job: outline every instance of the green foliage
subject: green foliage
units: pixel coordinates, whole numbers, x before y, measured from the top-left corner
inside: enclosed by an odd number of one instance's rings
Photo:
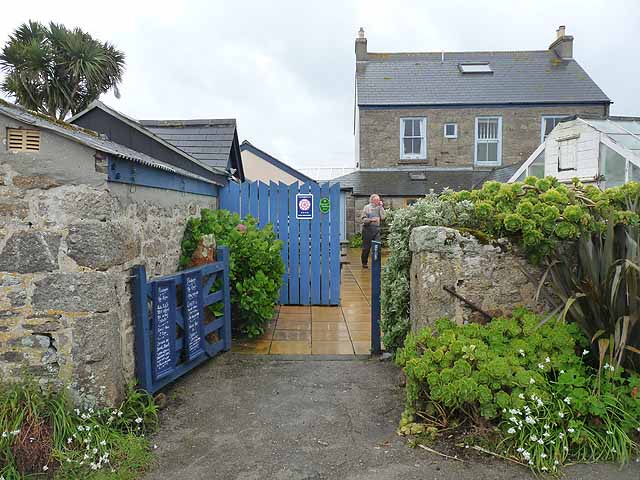
[[[559,300],[558,311],[562,311],[561,317],[577,324],[591,340],[599,351],[600,365],[606,360],[617,367],[621,366],[637,370],[640,365],[640,231],[637,225],[614,225],[614,220],[609,220],[606,233],[599,232],[581,236],[577,243],[577,257],[555,255],[549,266],[551,285]]]
[[[47,26],[38,22],[30,21],[17,28],[9,38],[0,55],[0,67],[5,73],[2,90],[11,96],[23,107],[63,120],[69,113],[74,114],[83,110],[92,102],[111,89],[119,96],[117,87],[121,80],[124,71],[125,55],[111,44],[100,42],[78,28],[71,30],[60,24],[51,23]]]
[[[129,387],[124,401],[116,408],[89,408],[85,410],[74,408],[64,389],[59,392],[51,390],[44,391],[32,381],[13,384],[0,384],[0,478],[18,480],[27,475],[50,476],[55,473],[57,478],[138,478],[151,461],[151,448],[145,435],[157,429],[157,409],[151,396]]]
[[[349,247],[352,248],[361,248],[362,246],[363,241],[362,237],[362,233],[358,232],[359,233],[354,234],[349,241]]]
[[[584,186],[578,182],[569,186],[561,184],[553,177],[542,179],[530,177],[523,182],[504,184],[496,182],[486,182],[481,189],[457,192],[447,191],[440,195],[429,195],[407,208],[390,212],[387,222],[390,226],[389,237],[389,258],[383,270],[382,295],[382,327],[385,334],[385,346],[392,351],[400,348],[408,331],[409,319],[409,270],[411,259],[409,248],[409,237],[413,228],[426,225],[451,227],[463,230],[481,232],[486,240],[507,237],[522,247],[533,263],[539,263],[550,254],[554,253],[563,242],[574,240],[586,232],[600,232],[606,230],[606,220],[611,215],[615,223],[638,225],[640,219],[634,207],[640,203],[640,183],[633,182],[603,191],[594,186]]]
[[[540,318],[521,308],[512,318],[495,319],[485,326],[476,324],[457,325],[446,319],[437,321],[435,326],[408,336],[404,348],[398,352],[397,361],[403,367],[407,377],[407,400],[403,423],[408,426],[418,414],[444,410],[448,416],[480,425],[490,424],[498,427],[503,434],[502,449],[540,472],[551,472],[569,461],[612,460],[626,462],[637,447],[632,437],[640,426],[640,399],[637,394],[640,378],[636,376],[624,376],[622,370],[607,364],[603,371],[595,371],[583,361],[584,347],[589,343],[575,324],[547,323],[539,327]]]
[[[187,267],[202,235],[214,234],[218,246],[228,246],[230,254],[230,272],[231,300],[234,311],[234,319],[245,333],[252,337],[261,335],[267,323],[273,318],[281,284],[284,267],[280,254],[281,242],[277,239],[270,224],[259,230],[257,221],[249,215],[242,221],[238,215],[225,210],[215,210],[203,209],[200,218],[191,218],[187,223],[182,243],[181,267]]]

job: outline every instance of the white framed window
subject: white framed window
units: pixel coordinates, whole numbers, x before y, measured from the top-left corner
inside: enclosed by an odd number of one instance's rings
[[[400,158],[408,160],[415,159],[426,159],[427,148],[426,141],[426,133],[427,119],[423,117],[421,118],[400,118]]]
[[[543,143],[547,137],[555,127],[563,119],[567,116],[555,115],[547,115],[541,117],[541,143]]]
[[[477,166],[496,166],[501,164],[502,144],[502,117],[476,117],[475,126],[475,144],[474,161]]]
[[[445,124],[444,125],[444,137],[447,138],[457,138],[457,124],[455,123],[447,123]]]
[[[558,139],[558,171],[577,170],[577,163],[576,159],[577,155],[577,136]]]

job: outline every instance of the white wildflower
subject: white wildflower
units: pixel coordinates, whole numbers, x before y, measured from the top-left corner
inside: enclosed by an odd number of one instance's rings
[[[525,460],[529,460],[531,456],[531,454],[525,450],[522,453],[522,455]]]
[[[547,467],[543,467],[545,466],[541,467],[541,470],[544,471],[548,471]],[[546,458],[546,455],[545,456]]]
[[[545,359],[545,360],[546,363],[550,363],[551,359],[550,361],[550,357],[547,356]]]
[[[571,403],[571,398],[567,396],[568,397],[565,397],[563,401],[568,405],[572,404]]]
[[[535,435],[531,435],[531,438],[530,436],[531,441],[536,442],[538,439],[539,438]]]
[[[532,378],[530,378],[529,383],[531,384],[535,384],[535,380]]]
[[[101,446],[105,446],[106,444],[106,440],[102,440],[100,443]]]
[[[508,419],[513,423],[517,423],[518,421],[519,420],[515,417],[513,416]]]
[[[544,432],[543,437],[546,438],[550,436],[551,435],[547,432]]]
[[[537,442],[538,444],[543,445],[544,443],[543,439],[541,438],[539,438]]]
[[[576,431],[572,428],[568,428],[567,430],[569,433],[573,433]]]
[[[548,457],[547,456],[545,453],[541,453],[540,457],[543,459]]]
[[[139,424],[142,423],[143,419],[141,417],[138,417],[135,419],[135,423]]]
[[[616,449],[614,448],[611,449],[612,453],[616,453]]]
[[[550,425],[546,424],[544,424],[543,428],[546,430],[550,429]]]
[[[563,439],[564,437],[564,433],[560,432],[558,436],[559,436],[560,439]]]
[[[156,444],[155,445],[154,443],[153,448],[156,449],[158,448]],[[514,430],[513,433],[515,433],[515,431],[512,427],[510,430]]]
[[[525,420],[526,422],[527,423],[532,425],[536,423],[536,421],[533,417],[529,416],[526,416]]]
[[[519,353],[523,358],[525,355],[525,353],[523,349],[521,349],[520,348]]]
[[[558,460],[554,460],[554,465],[559,465],[559,461]]]
[[[6,438],[8,437],[8,433],[7,432],[3,432],[2,434],[2,438]]]
[[[117,416],[120,417],[122,417],[123,413],[122,411],[118,410],[117,412]]]
[[[538,368],[540,369],[544,369],[544,366],[541,362],[539,365],[538,363]]]
[[[558,416],[561,418],[565,418],[563,417],[565,416],[563,412],[558,412]]]
[[[77,428],[78,431],[84,431],[84,427],[81,425],[80,424]]]
[[[93,448],[92,451],[93,454],[95,454],[99,451],[98,450],[97,448]]]
[[[606,433],[608,435],[613,435],[613,432],[609,430],[607,430]]]
[[[542,407],[544,404],[542,400],[538,398],[537,401],[537,405],[540,407]]]
[[[560,370],[560,374],[564,374],[566,372],[564,370]]]
[[[47,471],[49,467],[46,465],[45,464],[42,468],[43,471]]]
[[[524,400],[525,398],[524,394],[522,393],[521,393],[517,396],[519,396],[519,398]]]
[[[583,349],[582,355],[585,356],[589,354],[589,351],[585,349],[584,351]]]
[[[73,439],[70,437],[67,438],[67,442],[68,444],[72,443]]]
[[[9,432],[12,433],[10,434],[15,436],[17,435],[21,432],[20,431],[19,429]]]
[[[521,447],[520,447],[515,450],[519,453],[523,452],[525,450]]]

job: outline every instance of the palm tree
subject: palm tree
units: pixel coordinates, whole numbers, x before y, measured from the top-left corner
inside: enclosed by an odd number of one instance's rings
[[[74,114],[84,109],[103,93],[113,89],[115,94],[119,99],[118,85],[122,79],[126,55],[107,42],[103,44],[78,28],[71,30],[60,24],[50,23],[48,27],[38,22],[30,21],[17,28],[9,38],[0,55],[0,68],[6,75],[0,87],[4,92],[15,98],[16,102],[24,107],[62,120],[70,114]]]

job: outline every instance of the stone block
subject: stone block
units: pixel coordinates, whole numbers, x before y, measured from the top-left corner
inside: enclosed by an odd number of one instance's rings
[[[2,197],[0,200],[0,218],[14,220],[22,220],[26,219],[29,213],[29,206],[27,202],[18,199]]]
[[[67,238],[68,255],[80,265],[99,270],[104,270],[116,265],[120,265],[132,260],[138,256],[140,251],[140,241],[131,227],[125,223],[97,222],[72,224],[69,228],[69,234]]]
[[[36,175],[28,176],[18,175],[13,178],[13,185],[18,188],[27,190],[30,189],[41,189],[45,190],[56,187],[60,186],[62,184],[53,178],[45,175]]]
[[[55,310],[73,312],[107,312],[117,301],[115,294],[115,275],[102,272],[79,272],[77,273],[53,273],[35,282],[32,302],[34,310],[39,311]]]
[[[52,232],[28,230],[15,232],[8,240],[3,250],[0,254],[0,271],[24,273],[46,272],[58,269],[58,253],[61,235]]]
[[[123,214],[118,200],[107,191],[84,186],[82,187],[62,187],[42,196],[39,203],[39,213],[47,222],[65,225],[78,220],[92,220],[105,221]]]

